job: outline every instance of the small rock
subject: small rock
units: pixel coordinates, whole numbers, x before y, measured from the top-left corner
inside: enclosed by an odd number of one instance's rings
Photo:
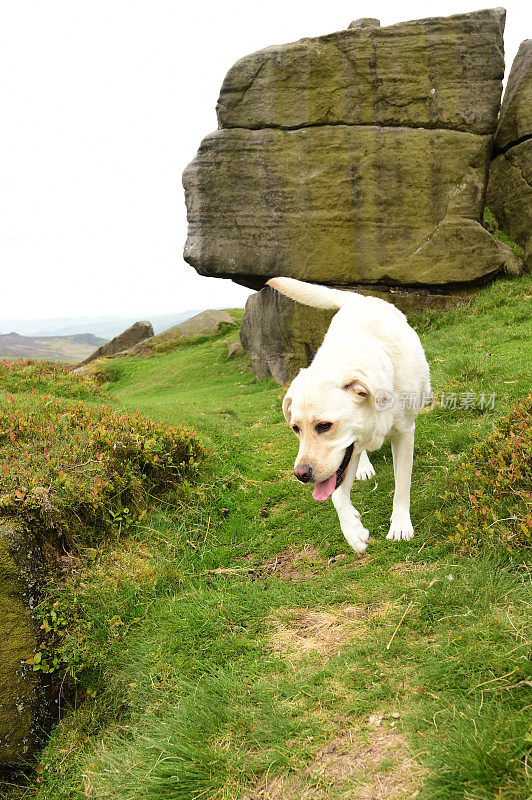
[[[359,18],[361,19],[354,20],[349,24],[348,29],[356,29],[369,28],[380,27],[380,20],[373,18]]]
[[[228,345],[228,353],[227,358],[230,359],[244,354],[243,348],[240,342],[234,342]]]

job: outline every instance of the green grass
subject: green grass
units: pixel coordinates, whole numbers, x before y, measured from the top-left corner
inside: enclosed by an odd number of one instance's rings
[[[349,735],[354,742],[377,741],[370,717],[383,716],[378,732],[393,738],[397,729],[421,767],[419,799],[522,800],[530,795],[530,688],[519,682],[530,680],[530,572],[524,553],[484,549],[472,556],[454,550],[436,512],[442,511],[449,472],[473,448],[473,435],[488,436],[497,418],[530,389],[530,277],[511,282],[502,280],[481,292],[472,307],[449,312],[425,311],[412,319],[422,338],[431,368],[434,393],[496,393],[494,409],[446,409],[440,405],[418,417],[412,507],[416,538],[409,544],[385,540],[391,506],[393,475],[389,444],[372,456],[377,479],[354,487],[354,501],[371,533],[369,558],[359,559],[345,545],[332,504],[318,504],[290,476],[297,445],[281,414],[282,390],[270,380],[256,381],[243,357],[227,361],[227,345],[238,336],[234,331],[150,358],[114,360],[111,390],[120,409],[137,410],[158,421],[192,427],[210,452],[199,485],[182,487],[130,529],[126,538],[87,553],[86,564],[52,588],[60,609],[68,609],[69,623],[63,646],[74,685],[69,708],[42,754],[38,777],[16,796],[46,800],[180,800],[255,797],[261,787],[284,800],[303,797],[313,788],[327,799],[356,797],[356,787],[373,779],[364,766],[338,778],[318,753]],[[384,753],[376,769],[393,782],[397,760]],[[270,567],[307,548],[289,573]],[[312,630],[311,619],[331,621]],[[285,781],[284,791],[272,793],[279,780]]]

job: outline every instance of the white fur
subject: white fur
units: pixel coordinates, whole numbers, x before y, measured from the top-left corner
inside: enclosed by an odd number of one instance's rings
[[[269,285],[295,300],[314,307],[339,309],[310,367],[302,369],[291,385],[283,402],[283,410],[289,425],[299,427],[300,446],[295,466],[305,464],[313,468],[313,481],[325,481],[339,468],[347,447],[354,442],[354,452],[341,484],[331,495],[345,537],[355,552],[362,553],[366,549],[369,536],[350,500],[350,492],[354,481],[372,478],[375,472],[365,451],[379,449],[386,438],[391,440],[394,466],[395,488],[390,528],[386,538],[397,540],[413,538],[413,529],[410,517],[410,490],[416,415],[430,394],[429,368],[419,338],[402,313],[391,304],[377,298],[319,286],[287,278],[273,278]],[[316,432],[317,422],[333,422],[332,430],[322,433]],[[389,407],[378,407],[379,398],[392,401]]]

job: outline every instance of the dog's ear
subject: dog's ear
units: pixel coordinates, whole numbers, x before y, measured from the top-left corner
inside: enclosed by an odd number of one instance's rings
[[[292,397],[287,393],[283,400],[282,408],[284,416],[288,424],[290,424],[291,416],[291,411]]]
[[[362,402],[368,399],[372,393],[368,385],[359,379],[357,378],[343,383],[343,389],[349,392],[357,402]]]

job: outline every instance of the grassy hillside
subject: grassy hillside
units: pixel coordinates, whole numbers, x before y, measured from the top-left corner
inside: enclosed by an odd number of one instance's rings
[[[88,333],[65,336],[25,336],[14,333],[0,334],[0,358],[10,359],[25,358],[31,358],[43,360],[61,361],[69,363],[76,363],[85,359],[107,340]]]
[[[226,361],[227,344],[237,338],[235,331],[145,359],[122,359],[109,363],[111,382],[103,388],[111,403],[124,410],[138,410],[157,421],[195,428],[202,443],[210,450],[199,486],[183,485],[162,505],[155,500],[145,516],[106,544],[80,552],[70,575],[52,587],[53,599],[66,619],[61,651],[66,662],[69,709],[54,732],[27,787],[16,795],[44,800],[140,800],[354,798],[449,800],[523,800],[532,790],[526,756],[532,742],[530,723],[530,572],[525,549],[512,549],[504,537],[504,520],[496,520],[489,546],[466,547],[457,532],[448,476],[470,459],[476,436],[486,437],[512,404],[530,391],[530,307],[532,280],[525,278],[512,282],[501,281],[481,292],[472,308],[449,312],[425,312],[414,319],[426,349],[438,404],[418,417],[412,508],[416,537],[411,543],[386,542],[393,488],[390,445],[372,456],[377,478],[354,486],[355,503],[372,535],[368,553],[359,559],[344,542],[332,504],[319,504],[291,476],[297,442],[281,416],[282,390],[270,380],[256,382],[244,358]]]

